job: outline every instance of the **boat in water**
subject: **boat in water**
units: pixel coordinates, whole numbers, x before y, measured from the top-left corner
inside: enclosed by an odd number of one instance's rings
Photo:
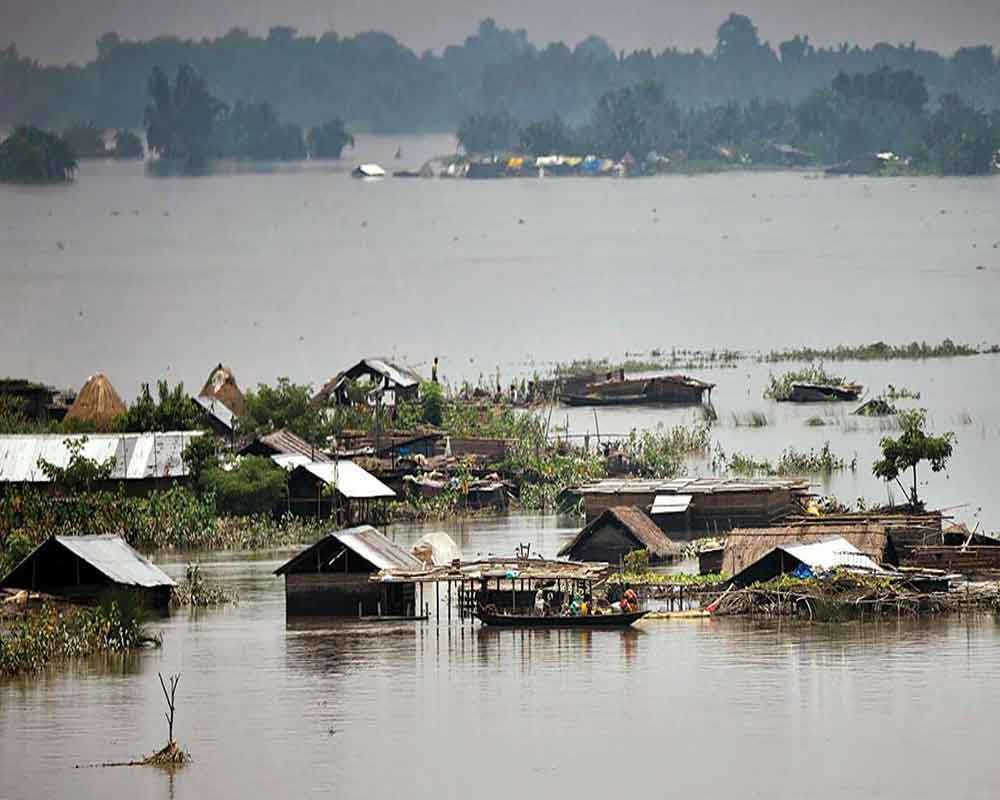
[[[372,163],[358,165],[352,172],[352,177],[364,179],[385,178],[386,172],[380,165]]]
[[[688,404],[693,405],[711,401],[711,392],[715,384],[684,375],[677,374],[642,378],[626,379],[622,376],[588,384],[579,392],[562,392],[558,397],[565,405],[576,406],[636,405],[649,404]]]
[[[856,401],[860,396],[864,387],[855,383],[850,383],[838,385],[826,385],[797,383],[792,385],[792,389],[787,399],[791,402],[817,402],[840,401]]]
[[[544,615],[516,614],[480,610],[474,614],[483,624],[504,627],[541,628],[622,628],[630,626],[650,612],[647,611],[621,612],[607,614],[579,615]]]

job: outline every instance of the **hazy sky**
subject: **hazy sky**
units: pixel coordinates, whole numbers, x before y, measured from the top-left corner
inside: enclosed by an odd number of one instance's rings
[[[716,26],[733,9],[750,15],[758,25],[762,37],[776,43],[797,33],[808,33],[815,43],[830,44],[846,40],[868,45],[878,41],[916,41],[919,45],[949,52],[964,44],[1000,44],[1000,0],[741,0],[637,0],[621,5],[603,0],[303,0],[17,0],[0,0],[0,45],[15,41],[22,53],[46,62],[87,61],[95,56],[94,40],[102,33],[113,30],[128,38],[147,38],[161,33],[187,37],[218,36],[237,25],[259,34],[276,24],[287,24],[312,34],[333,29],[344,35],[366,30],[385,30],[418,51],[461,42],[484,16],[492,16],[504,27],[525,27],[535,44],[561,39],[572,45],[592,32],[604,36],[615,49],[712,46]]]

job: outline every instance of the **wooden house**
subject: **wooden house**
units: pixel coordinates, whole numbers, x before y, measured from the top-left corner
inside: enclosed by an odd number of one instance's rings
[[[319,519],[334,518],[338,524],[349,525],[380,523],[387,519],[386,503],[396,497],[396,493],[377,478],[353,462],[345,460],[319,462],[307,461],[295,465],[289,476],[289,504],[293,513]]]
[[[387,538],[373,527],[366,525],[333,532],[299,554],[276,570],[275,574],[285,576],[286,614],[290,616],[331,616],[354,617],[374,616],[405,617],[419,616],[413,581],[372,581],[372,576],[383,570],[422,570],[423,563]]]
[[[679,556],[681,548],[661,531],[642,509],[636,507],[620,506],[606,509],[601,515],[582,529],[577,536],[560,550],[557,555],[581,562],[600,562],[619,563],[627,554],[636,550],[648,550],[651,563],[669,561]]]
[[[411,401],[418,399],[420,385],[423,380],[421,375],[408,366],[383,357],[368,357],[334,376],[322,386],[313,398],[314,402],[323,406],[342,405],[351,405],[354,400],[350,395],[349,384],[355,381],[367,381],[370,387],[369,400],[374,402],[376,394],[378,403],[387,406],[392,406],[403,400]]]
[[[94,602],[108,590],[125,589],[137,592],[149,608],[167,608],[175,582],[151,562],[127,544],[121,537],[112,535],[62,536],[53,535],[41,544],[0,582],[0,587],[42,592],[78,602]]]

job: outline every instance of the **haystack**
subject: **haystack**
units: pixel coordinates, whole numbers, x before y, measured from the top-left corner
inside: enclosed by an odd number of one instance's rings
[[[228,408],[234,415],[239,416],[244,411],[245,398],[238,386],[232,371],[227,367],[219,363],[210,374],[200,393],[201,397],[215,398]]]
[[[69,420],[91,423],[99,430],[111,430],[113,419],[127,411],[126,406],[110,382],[104,374],[99,373],[90,377],[81,389],[65,418]]]

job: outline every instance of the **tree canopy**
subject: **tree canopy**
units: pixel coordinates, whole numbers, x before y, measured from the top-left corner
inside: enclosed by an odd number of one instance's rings
[[[68,182],[72,180],[77,168],[76,154],[64,139],[52,133],[33,127],[19,127],[0,144],[0,181],[24,183],[53,183]]]
[[[331,31],[320,36],[305,35],[279,25],[260,37],[236,27],[221,37],[184,40],[166,35],[139,42],[109,32],[98,39],[96,59],[86,65],[60,67],[41,64],[11,46],[0,51],[0,124],[30,123],[63,129],[77,119],[93,120],[100,128],[139,127],[147,101],[143,80],[157,66],[171,76],[182,65],[189,65],[224,103],[231,106],[239,101],[270,104],[281,119],[308,128],[335,117],[374,131],[451,130],[469,114],[505,109],[518,119],[537,120],[556,113],[575,126],[584,121],[596,101],[607,92],[647,81],[658,82],[683,110],[751,101],[752,97],[796,104],[840,74],[868,74],[884,66],[896,71],[911,70],[925,80],[931,104],[950,91],[959,94],[965,103],[988,111],[1000,107],[1000,65],[990,45],[967,46],[948,56],[908,43],[817,47],[805,31],[772,45],[748,16],[733,13],[719,25],[714,49],[685,51],[668,47],[621,52],[597,35],[574,45],[558,41],[535,46],[524,29],[507,29],[486,18],[470,36],[439,53],[415,53],[388,34],[372,31],[346,37]]]
[[[901,412],[898,417],[902,433],[899,437],[884,437],[880,443],[883,456],[873,464],[872,473],[886,481],[895,480],[899,484],[899,476],[908,470],[912,471],[912,484],[909,494],[909,501],[915,508],[919,503],[917,481],[917,465],[924,461],[929,462],[933,472],[942,472],[953,452],[954,434],[949,432],[939,436],[930,435],[924,430],[926,423],[926,412],[923,408]]]

